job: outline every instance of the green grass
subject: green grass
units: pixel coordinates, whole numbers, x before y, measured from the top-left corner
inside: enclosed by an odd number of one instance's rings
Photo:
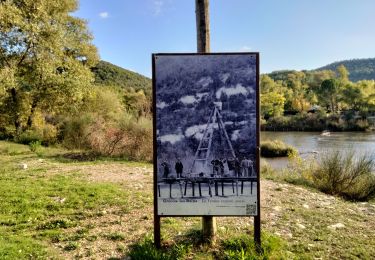
[[[58,148],[42,147],[43,153],[40,157],[27,146],[0,141],[0,232],[0,259],[69,259],[86,257],[92,259],[123,259],[130,256],[134,259],[309,259],[326,257],[331,259],[371,259],[375,257],[374,232],[370,227],[375,225],[373,216],[375,208],[373,200],[367,203],[356,203],[324,194],[311,186],[311,175],[309,163],[294,157],[286,172],[280,173],[268,167],[262,167],[262,195],[264,199],[262,206],[262,236],[263,253],[257,253],[252,240],[252,224],[250,218],[217,218],[217,241],[212,245],[204,244],[202,240],[200,217],[161,218],[162,250],[156,250],[150,235],[153,224],[152,169],[150,164],[112,160],[103,158],[93,161],[79,161],[63,157],[68,151]],[[108,171],[122,178],[109,182],[103,178]],[[332,230],[327,227],[339,222],[345,224],[344,228]],[[21,170],[18,165],[23,162],[30,166],[25,170]],[[296,224],[303,224],[306,228],[302,229]],[[268,182],[265,178],[275,180]],[[305,186],[291,185],[291,183]]]
[[[126,236],[123,234],[119,232],[113,232],[115,233],[111,233],[104,235],[106,239],[107,238],[109,240],[116,241],[120,241],[125,240]]]
[[[54,250],[47,246],[47,242],[66,240],[63,230],[79,226],[83,220],[100,214],[103,209],[113,206],[119,207],[123,211],[128,211],[129,192],[125,191],[120,185],[111,183],[88,183],[79,173],[71,172],[63,174],[46,175],[47,167],[36,167],[32,169],[22,170],[18,168],[18,162],[39,158],[24,146],[1,142],[0,171],[0,193],[2,197],[0,201],[0,233],[2,234],[0,242],[0,259],[42,258],[53,253]],[[77,237],[70,237],[71,241],[66,246],[66,250],[75,250],[78,246]]]
[[[338,195],[351,200],[368,200],[375,196],[375,175],[373,171],[375,167],[375,160],[371,158],[371,156],[365,154],[360,156],[356,159],[354,157],[354,150],[346,154],[340,151],[336,151],[329,154],[325,154],[320,158],[320,162],[316,170],[313,171],[312,178],[314,185],[322,191],[329,194]]]
[[[304,160],[297,156],[293,157],[289,162],[287,168],[279,170],[275,170],[262,160],[261,174],[263,178],[276,181],[284,181],[291,184],[298,185],[322,191],[328,194],[339,196],[348,200],[359,201],[369,201],[375,199],[375,176],[374,171],[375,161],[368,155],[362,155],[355,159],[354,152],[345,153],[338,151],[332,151],[334,152],[322,154],[317,160]]]
[[[200,231],[192,229],[187,234],[176,243],[164,243],[161,249],[156,249],[153,243],[152,237],[148,236],[144,239],[132,245],[129,254],[130,258],[135,260],[154,259],[217,259],[239,260],[246,259],[288,259],[291,255],[286,254],[284,249],[285,244],[281,239],[266,233],[262,233],[262,248],[259,253],[256,247],[253,238],[249,235],[239,235],[231,234],[223,239],[218,239],[215,245],[211,246],[202,244]]]
[[[290,157],[294,156],[298,154],[297,150],[294,147],[290,146],[279,140],[266,140],[261,143],[261,156],[264,157]]]

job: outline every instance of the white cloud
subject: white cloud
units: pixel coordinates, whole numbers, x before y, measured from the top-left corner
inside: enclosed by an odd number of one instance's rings
[[[233,95],[237,95],[241,94],[244,95],[248,94],[248,90],[240,84],[237,84],[236,86],[228,88],[223,87],[218,90],[217,89],[216,96],[219,99],[221,97],[222,93],[224,93],[229,97]]]
[[[157,108],[162,109],[170,105],[168,105],[168,104],[163,101],[164,102],[158,102],[156,105]]]
[[[251,51],[251,47],[245,45],[241,47],[240,50],[240,51],[244,52],[248,52]]]
[[[173,134],[168,134],[166,135],[160,136],[159,139],[162,143],[165,142],[170,142],[171,144],[175,144],[175,143],[180,141],[185,137],[181,134],[177,134],[179,135]]]
[[[195,97],[190,95],[191,96],[185,96],[181,98],[180,99],[181,102],[186,105],[188,104],[192,104],[198,101]]]
[[[225,84],[229,77],[230,77],[230,73],[223,73],[225,74],[220,74],[219,77],[220,80]]]
[[[208,86],[209,84],[213,83],[213,82],[212,78],[208,76],[209,77],[204,77],[200,79],[197,83],[203,86],[204,87]]]
[[[197,93],[196,95],[197,95],[199,99],[201,99],[205,96],[208,96],[209,94],[209,92],[205,92],[201,93]]]
[[[185,136],[188,137],[192,137],[192,136],[198,140],[201,140],[203,137],[204,132],[207,126],[207,124],[202,124],[204,125],[195,125],[188,127],[185,131]],[[218,124],[216,123],[211,126],[215,129],[218,129]]]
[[[195,125],[188,127],[185,131],[185,136],[190,137],[197,134],[198,133],[203,132],[206,127],[206,125]]]
[[[240,136],[240,130],[234,130],[231,136],[231,140],[234,141],[236,141]]]
[[[103,19],[105,19],[109,17],[109,13],[107,12],[103,12],[99,13],[99,16]]]

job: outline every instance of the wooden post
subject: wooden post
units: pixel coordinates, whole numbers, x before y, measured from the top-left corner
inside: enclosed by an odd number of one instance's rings
[[[196,5],[196,17],[197,39],[197,52],[200,53],[205,53],[210,52],[210,40],[209,19],[209,0],[197,0],[195,1]]]
[[[195,0],[196,12],[196,17],[197,39],[197,53],[206,53],[210,52],[210,41],[209,18],[209,0]],[[216,233],[216,219],[211,216],[204,216],[202,219],[202,233],[204,241],[210,243],[214,242]]]

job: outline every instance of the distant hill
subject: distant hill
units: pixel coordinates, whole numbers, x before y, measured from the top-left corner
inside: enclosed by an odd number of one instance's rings
[[[367,59],[357,59],[347,60],[335,62],[317,69],[315,70],[332,70],[336,71],[337,67],[340,65],[344,65],[348,70],[350,74],[349,77],[351,81],[355,82],[361,80],[375,80],[375,58],[369,58]]]
[[[270,73],[265,74],[267,75],[273,79],[274,81],[278,81],[278,80],[282,81],[287,79],[288,74],[289,74],[295,71],[296,70],[281,70],[277,71],[274,71]]]
[[[96,66],[91,69],[95,75],[95,83],[103,85],[109,85],[118,86],[124,89],[129,89],[134,88],[132,89],[137,90],[143,89],[146,95],[151,95],[152,88],[152,84],[151,79],[139,74],[125,69],[108,62],[104,61],[100,61]]]

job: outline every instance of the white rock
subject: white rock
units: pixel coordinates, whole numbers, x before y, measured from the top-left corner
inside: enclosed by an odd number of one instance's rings
[[[326,226],[330,229],[334,230],[342,228],[346,227],[345,226],[345,225],[341,223],[337,223],[329,226]]]
[[[274,209],[274,210],[278,212],[281,211],[281,207],[280,206],[276,206],[272,208]]]
[[[304,208],[309,209],[309,205],[307,204],[303,204],[303,206]]]
[[[28,167],[29,166],[25,163],[20,163],[19,166],[20,169],[27,169]]]
[[[306,227],[303,225],[299,223],[298,223],[295,225],[301,229],[305,229]]]

